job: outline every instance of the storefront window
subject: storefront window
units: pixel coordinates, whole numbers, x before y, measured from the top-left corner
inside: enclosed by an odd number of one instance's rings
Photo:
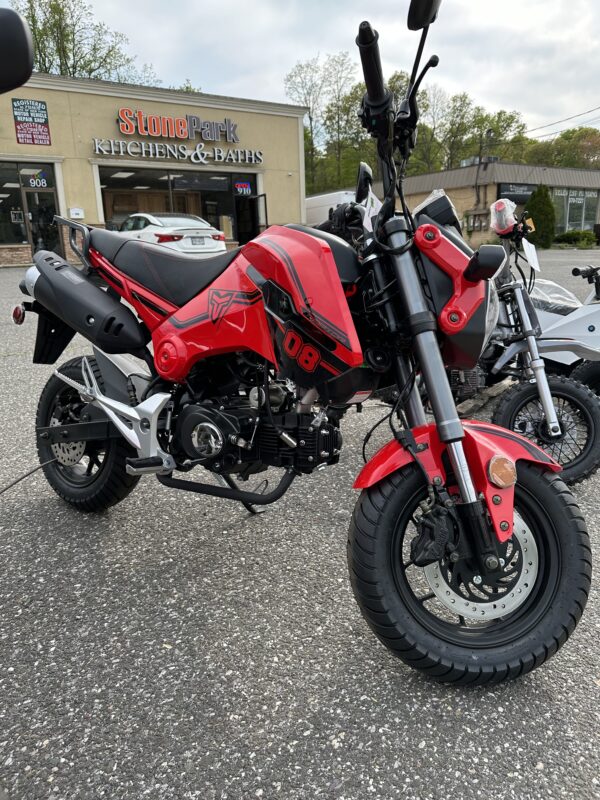
[[[53,221],[55,215],[58,211],[56,200],[54,171],[52,165],[43,165],[0,162],[0,245],[30,245],[33,252],[44,249],[61,252],[61,248],[57,225]]]
[[[567,230],[568,208],[568,189],[563,189],[555,188],[552,193],[552,195],[555,211],[555,233],[563,233]]]
[[[597,220],[598,204],[598,192],[592,191],[586,191],[583,230],[593,230]]]
[[[596,222],[598,207],[598,191],[555,188],[552,193],[556,216],[556,233],[562,233],[569,230],[592,230]]]
[[[111,167],[100,167],[99,172],[107,229],[119,229],[128,216],[137,212],[191,214],[203,218],[211,225],[225,234],[226,239],[244,243],[258,234],[260,225],[256,194],[256,177],[252,175],[240,175],[220,174],[184,170],[138,169]]]
[[[583,221],[585,197],[583,192],[570,192],[568,204],[568,230],[582,230]]]
[[[25,215],[20,184],[18,165],[13,163],[0,163],[0,245],[28,244],[28,239]]]
[[[18,164],[21,187],[25,189],[35,189],[40,190],[49,189],[53,189],[55,185],[54,180],[54,171],[51,166],[30,164]]]

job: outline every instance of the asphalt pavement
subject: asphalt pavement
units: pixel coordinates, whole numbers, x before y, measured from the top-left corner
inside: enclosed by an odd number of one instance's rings
[[[239,505],[168,490],[146,476],[126,501],[103,515],[81,515],[59,500],[39,473],[0,497],[0,787],[11,800],[125,798],[129,800],[249,800],[253,798],[372,800],[518,799],[600,798],[600,654],[600,606],[596,579],[586,612],[573,637],[549,663],[517,682],[490,689],[468,690],[437,685],[395,660],[366,628],[350,591],[345,560],[346,528],[357,496],[351,485],[360,467],[363,435],[385,411],[374,402],[360,415],[351,413],[343,425],[345,444],[340,465],[297,481],[282,501],[252,518]],[[21,270],[0,270],[0,409],[3,433],[0,454],[0,488],[35,464],[34,417],[38,396],[53,367],[31,365],[35,319],[16,329],[9,319]],[[597,475],[575,489],[592,537],[598,575],[600,479]],[[65,357],[89,351],[87,344],[76,338]],[[561,275],[573,259],[566,260],[547,267]]]

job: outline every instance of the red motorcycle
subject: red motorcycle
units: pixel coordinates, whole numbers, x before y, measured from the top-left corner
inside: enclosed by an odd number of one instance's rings
[[[435,199],[413,219],[403,198],[402,175],[414,145],[418,119],[417,92],[428,69],[437,65],[436,56],[417,74],[428,28],[436,16],[441,0],[411,0],[408,28],[423,31],[406,98],[397,110],[383,81],[376,32],[364,21],[357,36],[367,89],[361,112],[363,123],[376,139],[383,168],[386,197],[375,219],[368,220],[360,258],[351,246],[330,234],[298,225],[274,226],[240,249],[202,260],[69,221],[71,242],[85,266],[78,270],[52,252],[39,252],[20,287],[31,299],[14,310],[15,321],[22,322],[27,309],[39,315],[34,362],[55,363],[76,331],[92,342],[94,355],[66,362],[52,375],[41,395],[36,422],[39,455],[49,484],[65,500],[83,511],[101,511],[125,498],[143,474],[154,474],[164,486],[241,502],[251,511],[280,498],[297,476],[337,463],[342,445],[340,422],[345,412],[394,378],[400,394],[390,421],[394,437],[364,468],[354,484],[361,492],[351,522],[348,545],[349,574],[360,609],[378,638],[405,662],[439,680],[461,684],[496,683],[522,675],[550,658],[566,640],[582,614],[590,586],[590,549],[584,521],[553,460],[526,438],[483,422],[460,421],[444,367],[473,368],[497,319],[498,307],[492,277],[505,262],[504,248],[491,245],[473,253],[461,237],[454,209],[446,198]],[[273,466],[283,471],[274,489],[244,490],[239,484]],[[422,375],[435,421],[427,421],[414,375]],[[197,466],[209,471],[221,485],[181,478]],[[395,213],[397,190],[403,212]]]

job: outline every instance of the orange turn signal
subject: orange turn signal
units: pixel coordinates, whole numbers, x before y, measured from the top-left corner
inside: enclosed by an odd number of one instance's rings
[[[488,463],[488,475],[491,482],[497,487],[501,489],[507,489],[515,485],[517,478],[516,464],[509,459],[503,456],[493,456]]]

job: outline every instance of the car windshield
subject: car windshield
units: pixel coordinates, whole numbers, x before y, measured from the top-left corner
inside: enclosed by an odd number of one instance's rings
[[[198,227],[210,228],[211,226],[204,219],[192,215],[184,216],[173,216],[153,215],[160,224],[165,227],[181,228]]]

